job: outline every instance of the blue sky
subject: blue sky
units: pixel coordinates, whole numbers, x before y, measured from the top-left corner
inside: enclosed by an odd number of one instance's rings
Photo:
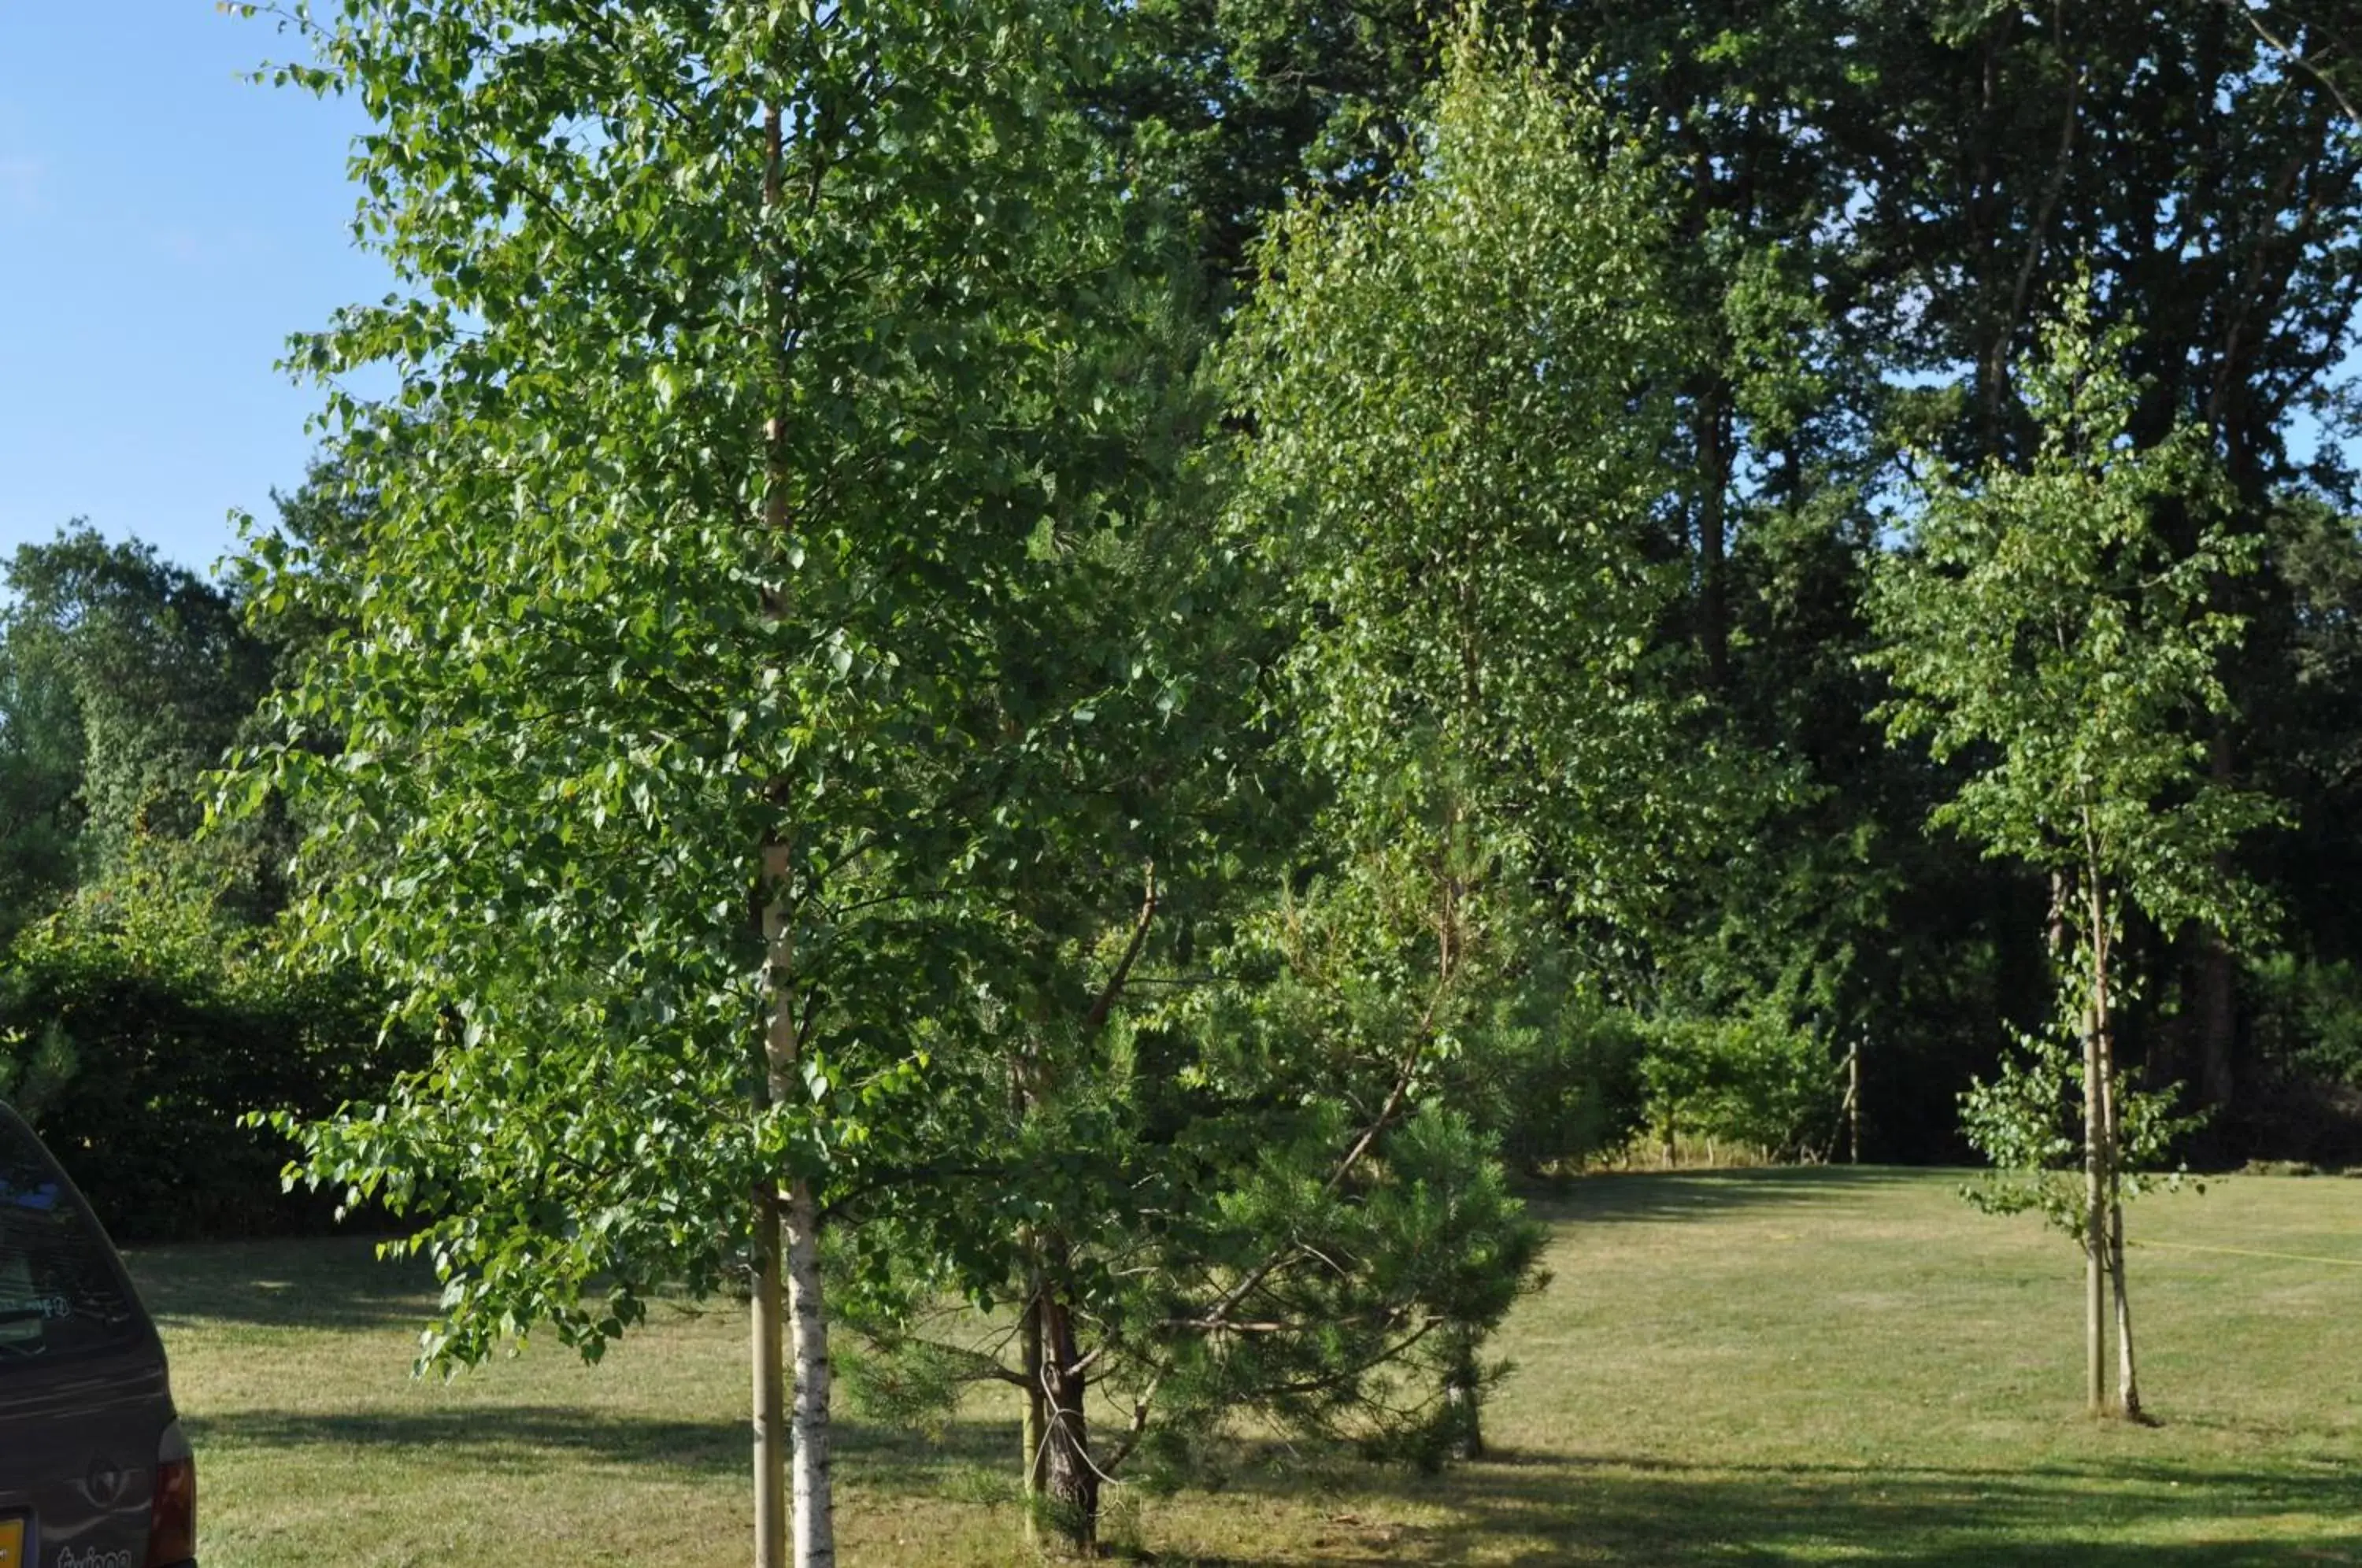
[[[322,325],[337,304],[382,296],[389,283],[381,263],[352,248],[344,160],[361,117],[355,106],[246,83],[241,72],[299,48],[266,23],[222,17],[210,0],[0,0],[0,552],[83,515],[110,537],[138,535],[176,559],[204,569],[234,543],[230,508],[268,511],[270,490],[296,485],[313,444],[304,426],[319,396],[273,370],[288,335]]]

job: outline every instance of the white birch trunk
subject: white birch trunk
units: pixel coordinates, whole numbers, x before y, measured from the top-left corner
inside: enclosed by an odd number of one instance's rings
[[[757,1281],[756,1399],[772,1413],[767,1430],[788,1439],[785,1451],[758,1453],[757,1506],[757,1568],[785,1563],[775,1554],[781,1531],[778,1467],[786,1469],[786,1528],[795,1568],[834,1568],[829,1426],[831,1375],[820,1265],[817,1206],[809,1178],[798,1177],[789,1183],[782,1204],[777,1186],[767,1183],[757,1200],[757,1255],[764,1268]],[[766,1100],[778,1104],[790,1095],[801,1045],[793,1006],[794,930],[789,907],[791,854],[785,843],[765,845],[767,984],[771,1007],[766,1041]],[[785,1251],[786,1336],[792,1363],[792,1400],[783,1434],[778,1416],[783,1398],[780,1349],[780,1259]]]
[[[788,1331],[781,1289],[781,1202],[776,1183],[766,1177],[754,1192],[753,1278],[751,1367],[754,1416],[756,1568],[788,1568],[788,1480],[790,1436],[786,1413],[784,1349]],[[779,1101],[796,1046],[789,975],[792,957],[785,884],[789,856],[784,844],[766,844],[760,858],[761,884],[766,892],[764,922],[767,963],[764,978],[769,1003],[763,1066],[753,1098],[759,1115]]]
[[[783,1215],[775,1189],[769,1208],[775,1225],[783,1220],[789,1342],[792,1361],[791,1452],[788,1460],[790,1534],[795,1568],[833,1568],[835,1562],[830,1447],[831,1371],[820,1262],[817,1206],[809,1178],[798,1176],[788,1185]],[[765,1057],[772,1101],[783,1102],[794,1095],[800,1045],[792,988],[795,955],[791,900],[793,857],[786,843],[765,845],[767,979],[770,1007]],[[791,520],[788,322],[793,289],[784,266],[772,273],[767,317],[774,394],[778,400],[765,425],[764,522],[775,539],[785,540]],[[762,116],[767,154],[762,202],[767,221],[783,206],[786,146],[781,110],[774,104]],[[766,605],[774,621],[787,615],[791,599],[784,583]]]
[[[831,1450],[831,1370],[820,1264],[817,1209],[809,1183],[799,1179],[790,1187],[786,1216],[787,1278],[794,1371],[793,1382],[791,1486],[792,1533],[795,1568],[834,1568]]]
[[[756,1568],[787,1568],[789,1434],[785,1421],[784,1315],[781,1289],[781,1202],[776,1181],[766,1173],[755,1191],[752,1375],[755,1418]],[[758,1117],[785,1095],[798,1043],[792,1007],[792,919],[789,905],[791,856],[788,845],[773,837],[761,844],[757,869],[766,960],[763,979],[767,1005],[763,1057],[754,1094]],[[784,427],[777,413],[765,423],[765,519],[777,532],[787,500],[780,454]],[[771,105],[762,116],[767,155],[762,209],[767,220],[783,201],[783,128],[780,109]],[[776,338],[780,324],[771,317],[773,376],[781,383],[771,390],[784,406],[784,357]],[[766,305],[777,306],[776,292]]]

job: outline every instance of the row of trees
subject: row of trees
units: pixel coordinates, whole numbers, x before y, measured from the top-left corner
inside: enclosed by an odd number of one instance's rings
[[[1023,1390],[1026,1485],[1078,1545],[1093,1540],[1103,1478],[1186,1433],[1249,1413],[1422,1457],[1478,1447],[1482,1338],[1533,1278],[1540,1238],[1444,1077],[1494,1070],[1487,1036],[1551,1024],[1570,916],[1597,913],[1671,794],[1625,809],[1604,770],[1652,767],[1672,743],[1638,674],[1667,580],[1635,547],[1661,478],[1630,353],[1656,351],[1655,261],[1637,160],[1587,152],[1595,126],[1528,62],[1468,60],[1435,120],[1436,176],[1399,206],[1307,217],[1273,252],[1288,276],[1211,360],[1183,236],[1076,98],[1118,36],[1109,14],[988,1],[834,9],[796,21],[686,6],[542,30],[358,6],[313,34],[317,85],[357,85],[388,127],[364,147],[392,259],[418,296],[349,315],[310,350],[328,375],[390,359],[403,390],[387,404],[337,403],[341,459],[372,517],[333,544],[259,539],[246,592],[259,614],[335,627],[275,701],[277,734],[228,782],[234,804],[289,798],[312,828],[294,867],[293,955],[370,970],[440,1046],[379,1106],[300,1126],[314,1178],[411,1215],[449,1286],[437,1356],[471,1361],[531,1323],[595,1353],[663,1291],[753,1280],[757,1561],[829,1561],[832,1323],[866,1321],[881,1353],[867,1381],[890,1401],[997,1377]],[[1017,1317],[999,1352],[920,1331],[946,1294]],[[1209,415],[1225,403],[1275,440],[1210,443]]]
[[[1827,1147],[1840,1043],[1856,1053],[1871,1153],[1939,1159],[1965,1129],[2086,1247],[2096,1408],[2111,1279],[2124,1410],[2136,1414],[2120,1198],[2202,1091],[2224,1148],[2333,1138],[2345,1007],[2356,549],[2336,447],[2300,450],[2301,421],[2336,423],[2356,167],[2334,81],[2343,21],[2180,0],[2138,18],[2001,6],[1533,6],[1496,21],[1389,4],[873,0],[804,10],[709,0],[337,3],[291,16],[306,58],[281,75],[363,102],[362,220],[403,286],[297,347],[327,392],[330,462],[221,591],[86,537],[19,557],[10,671],[97,655],[106,620],[25,588],[74,551],[143,571],[188,638],[136,672],[222,696],[212,708],[13,674],[6,735],[28,912],[138,867],[218,861],[205,932],[270,922],[279,979],[388,1007],[363,1078],[269,1093],[316,1184],[409,1217],[449,1287],[432,1356],[464,1363],[536,1326],[594,1355],[665,1290],[752,1292],[758,1562],[829,1561],[831,1327],[859,1330],[849,1385],[881,1409],[921,1417],[981,1379],[1022,1391],[1025,1488],[1084,1545],[1108,1475],[1190,1462],[1186,1435],[1254,1418],[1429,1462],[1481,1450],[1485,1335],[1535,1277],[1539,1243],[1502,1172],[1687,1126]],[[235,742],[212,836],[183,845],[190,779]],[[187,743],[97,738],[160,712],[193,715]],[[946,1299],[999,1311],[1010,1331],[981,1341],[934,1311]],[[355,398],[361,367],[391,367],[398,393]]]

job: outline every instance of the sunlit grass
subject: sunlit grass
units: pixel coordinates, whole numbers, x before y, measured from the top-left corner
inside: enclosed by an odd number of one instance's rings
[[[1503,1346],[1518,1368],[1488,1415],[1496,1458],[1435,1478],[1247,1452],[1220,1490],[1127,1499],[1120,1526],[1165,1562],[1611,1563],[2217,1564],[2362,1562],[2362,1180],[2240,1178],[2198,1195],[2145,1198],[2131,1214],[2136,1296],[2154,1430],[2087,1421],[2079,1410],[2081,1325],[2076,1253],[2032,1222],[1984,1220],[1959,1203],[1945,1173],[1767,1171],[1590,1177],[1535,1204],[1557,1229],[1550,1288],[1522,1305]],[[735,1564],[747,1561],[743,1319],[736,1310],[668,1311],[595,1369],[548,1345],[446,1386],[406,1375],[426,1282],[370,1262],[366,1244],[340,1242],[148,1251],[133,1264],[167,1331],[178,1393],[199,1448],[207,1568],[480,1563]],[[1030,1563],[1007,1489],[1017,1438],[1010,1422],[983,1409],[934,1442],[847,1424],[841,1436],[841,1532],[849,1565]]]

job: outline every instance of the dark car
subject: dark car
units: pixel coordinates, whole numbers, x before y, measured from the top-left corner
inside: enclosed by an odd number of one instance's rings
[[[192,1453],[178,1425],[161,1342],[110,1242],[72,1183],[14,1110],[0,1104],[0,1568],[194,1568],[195,1477]]]

